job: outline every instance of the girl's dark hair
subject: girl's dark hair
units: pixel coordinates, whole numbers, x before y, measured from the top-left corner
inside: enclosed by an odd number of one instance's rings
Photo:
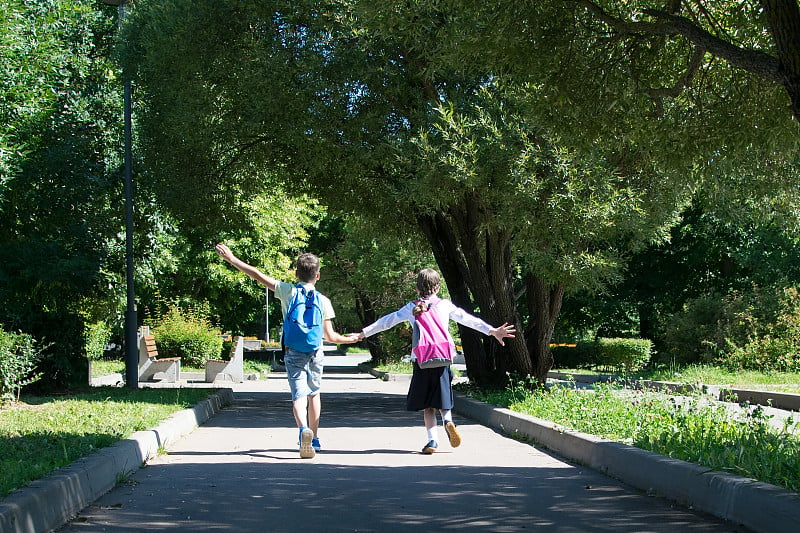
[[[311,253],[304,253],[297,258],[296,263],[296,275],[299,281],[306,282],[311,282],[315,280],[320,268],[319,258],[315,255]]]
[[[417,274],[416,285],[417,292],[420,298],[427,298],[439,291],[441,283],[439,273],[432,269],[427,268],[422,270]]]

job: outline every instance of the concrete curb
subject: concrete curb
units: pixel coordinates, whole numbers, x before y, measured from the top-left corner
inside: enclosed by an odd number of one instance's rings
[[[742,389],[732,389],[722,388],[719,392],[718,396],[720,401],[747,402],[764,406],[768,406],[785,410],[800,411],[800,395],[791,393],[787,393]]]
[[[222,407],[231,403],[233,399],[233,390],[228,388],[220,391],[192,408],[176,413],[153,429],[134,433],[131,437],[59,469],[54,473],[10,494],[0,501],[0,530],[4,533],[37,533],[58,528],[71,519],[74,515],[111,489],[150,458],[158,454],[160,446],[166,446],[187,434],[218,412]]]
[[[800,495],[776,486],[721,472],[717,472],[701,466],[561,427],[554,423],[501,408],[497,408],[456,393],[456,412],[479,423],[513,436],[524,436],[566,458],[599,471],[641,490],[675,501],[681,504],[745,526],[757,532],[772,533],[795,533],[800,530]]]

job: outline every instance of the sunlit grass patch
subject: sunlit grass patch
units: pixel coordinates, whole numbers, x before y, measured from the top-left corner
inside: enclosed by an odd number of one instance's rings
[[[506,390],[490,392],[470,391],[471,395],[485,402],[551,421],[566,427],[719,470],[781,486],[793,491],[800,491],[800,437],[796,434],[797,422],[789,418],[782,429],[775,429],[768,423],[770,418],[761,407],[746,407],[743,415],[737,418],[722,404],[711,402],[700,396],[685,397],[679,400],[664,394],[647,391],[623,391],[614,385],[597,385],[594,392],[556,385],[547,390],[530,388],[518,382]]]
[[[175,413],[192,406],[216,392],[216,389],[185,388],[153,389],[133,389],[113,387],[100,387],[67,396],[23,398],[22,402],[4,405],[0,412],[0,497],[84,456],[130,436],[134,432],[151,428]]]

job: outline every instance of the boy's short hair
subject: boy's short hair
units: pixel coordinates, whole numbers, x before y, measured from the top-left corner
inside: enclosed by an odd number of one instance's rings
[[[438,272],[429,268],[421,270],[417,275],[416,286],[418,294],[422,298],[426,298],[434,294],[439,291],[441,282]]]
[[[320,270],[320,264],[319,259],[315,254],[309,253],[304,253],[297,258],[296,263],[296,275],[299,281],[308,283],[309,282],[313,282]]]

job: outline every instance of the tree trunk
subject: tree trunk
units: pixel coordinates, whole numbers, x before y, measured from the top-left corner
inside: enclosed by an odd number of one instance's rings
[[[367,325],[371,324],[379,318],[369,297],[361,291],[357,291],[355,299],[355,304],[356,312],[362,324]],[[378,365],[391,362],[391,356],[380,341],[380,336],[368,337],[363,341],[370,353],[373,364]]]
[[[791,109],[796,120],[800,120],[800,10],[796,1],[780,0],[762,0],[761,3],[766,15],[775,44],[779,65],[779,74],[791,101]]]
[[[468,270],[461,254],[457,238],[443,213],[437,212],[433,214],[426,213],[418,218],[418,223],[431,247],[442,276],[446,283],[449,291],[450,297],[454,304],[473,314],[474,310],[467,282]],[[470,329],[459,326],[459,330],[468,374],[471,380],[478,383],[490,383],[493,379],[493,369],[494,365],[490,360],[494,353],[486,351],[481,334]]]
[[[550,349],[550,345],[555,324],[561,309],[564,292],[564,287],[560,285],[553,285],[538,277],[528,273],[526,280],[529,313],[531,318],[531,323],[529,329],[526,333],[527,343],[530,353],[530,358],[533,363],[533,376],[542,386],[546,382],[547,375],[553,364],[553,358]]]
[[[474,298],[480,310],[478,314],[494,327],[506,322],[513,323],[521,332],[521,320],[516,309],[512,281],[512,270],[509,240],[507,236],[486,234],[480,231],[477,225],[479,215],[468,202],[467,208],[457,216],[447,216],[441,212],[423,215],[419,219],[420,225],[432,247],[437,263],[448,286],[451,298],[455,304],[474,314],[475,307],[470,293]],[[505,349],[501,347],[494,338],[483,335],[468,328],[459,327],[469,378],[479,386],[495,386],[506,383],[508,372],[523,376],[530,375],[532,367],[523,335],[507,340]]]

